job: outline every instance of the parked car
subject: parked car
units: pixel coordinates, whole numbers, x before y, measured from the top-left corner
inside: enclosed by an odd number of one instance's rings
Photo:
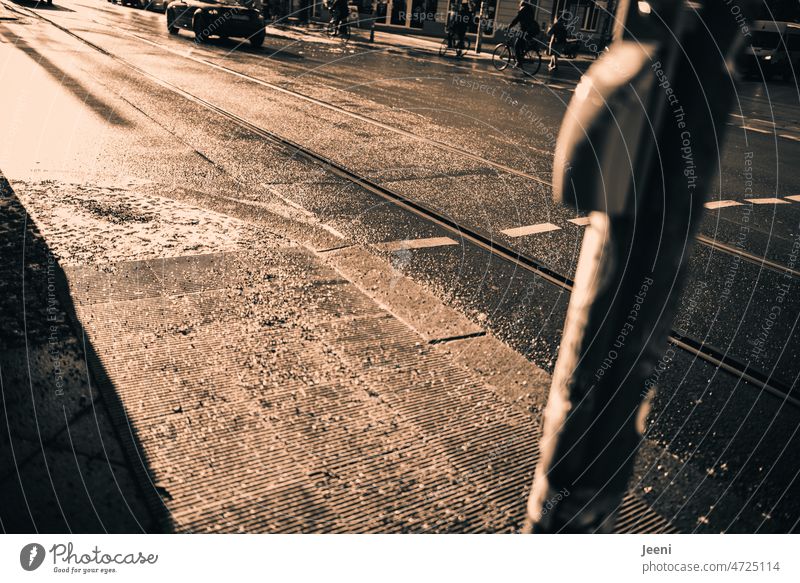
[[[250,2],[237,3],[229,0],[177,0],[169,3],[166,10],[167,27],[170,34],[178,34],[180,28],[192,30],[198,42],[205,42],[210,36],[246,38],[253,47],[260,47],[265,39],[265,24],[260,11],[260,3]]]

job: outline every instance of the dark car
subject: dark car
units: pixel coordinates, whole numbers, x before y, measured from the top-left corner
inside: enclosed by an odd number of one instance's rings
[[[171,0],[141,0],[146,3],[144,9],[149,10],[156,11],[165,12],[167,7]]]
[[[747,39],[748,46],[740,53],[736,61],[737,69],[745,76],[759,78],[763,76],[764,81],[779,75],[787,82],[794,80],[794,73],[800,65],[800,24],[774,21],[754,21],[751,26],[751,33]]]
[[[135,7],[135,8],[146,9],[149,0],[108,0],[109,3],[115,3],[120,5],[125,7],[125,5]]]
[[[247,38],[253,47],[261,47],[265,38],[265,25],[262,15],[253,2],[244,0],[240,3],[222,0],[178,0],[169,3],[166,10],[167,27],[170,34],[178,34],[180,28],[192,30],[198,42],[205,42],[210,36]]]

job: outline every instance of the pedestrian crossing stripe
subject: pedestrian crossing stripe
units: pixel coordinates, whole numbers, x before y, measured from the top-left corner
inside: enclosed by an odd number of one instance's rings
[[[433,237],[435,238],[408,239],[376,243],[371,246],[375,248],[390,252],[414,249],[432,248],[436,247],[458,245],[458,242],[448,237]],[[711,210],[743,205],[748,202],[759,205],[776,204],[790,204],[788,200],[800,202],[800,195],[791,195],[781,198],[770,197],[752,198],[746,198],[742,201],[728,200],[717,200],[704,203],[705,208]],[[509,237],[515,238],[561,230],[560,226],[546,222],[501,230],[500,232]],[[584,227],[590,224],[590,217],[575,217],[566,221],[580,227]]]
[[[747,202],[750,202],[754,204],[790,204],[787,201],[779,198],[769,197],[763,198],[749,198],[743,199]]]
[[[553,231],[562,229],[559,227],[551,223],[541,223],[537,224],[513,228],[500,231],[504,235],[514,238],[519,237]]]
[[[377,243],[373,245],[376,248],[390,252],[395,252],[404,250],[428,248],[447,246],[458,245],[458,242],[448,237],[434,237],[436,238],[409,239]]]
[[[800,195],[789,195],[782,198],[770,197],[750,198],[746,198],[742,201],[726,200],[721,200],[708,202],[704,205],[706,209],[712,210],[734,206],[740,206],[748,202],[759,205],[776,204],[789,204],[789,201],[800,202]]]
[[[770,134],[774,133],[772,131],[759,128],[755,128],[750,126],[741,126],[741,128],[747,131],[750,131],[763,134]]]
[[[737,201],[729,200],[719,200],[705,203],[704,207],[711,210],[733,206],[739,206],[743,204],[743,203]]]
[[[344,239],[347,237],[333,227],[329,225],[322,223],[319,225],[325,230],[334,236],[340,239]]]

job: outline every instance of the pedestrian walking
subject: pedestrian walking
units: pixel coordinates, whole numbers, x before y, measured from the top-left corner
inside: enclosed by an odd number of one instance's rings
[[[468,2],[462,2],[459,6],[451,21],[450,32],[448,38],[451,48],[463,48],[465,44],[465,39],[469,24],[472,18],[472,14],[470,6]]]
[[[551,57],[548,67],[548,71],[552,72],[558,69],[558,57],[564,50],[567,44],[568,32],[567,28],[564,22],[566,14],[562,13],[552,24],[547,32],[549,40],[548,51]]]
[[[540,454],[528,505],[525,533],[611,532],[631,475],[655,383],[649,378],[664,353],[691,246],[703,209],[706,193],[717,172],[720,144],[735,87],[727,66],[744,32],[724,0],[683,1],[651,0],[647,3],[621,2],[615,39],[609,54],[594,63],[576,89],[558,136],[554,165],[554,194],[564,203],[590,213],[590,225],[585,233],[543,422]],[[743,2],[740,9],[751,10],[753,2]]]

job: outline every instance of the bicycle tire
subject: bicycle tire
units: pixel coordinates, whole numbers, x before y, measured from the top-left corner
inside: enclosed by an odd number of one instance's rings
[[[540,69],[542,60],[541,52],[537,50],[529,50],[525,56],[525,61],[521,69],[528,75],[533,76],[537,74]]]
[[[492,63],[496,70],[501,71],[506,70],[513,61],[514,57],[510,46],[505,43],[500,43],[495,48],[492,55]]]
[[[438,53],[440,57],[444,57],[449,49],[449,44],[448,39],[444,39],[440,45],[438,51]]]
[[[326,35],[330,38],[334,38],[336,35],[336,25],[333,21],[329,21],[325,31]]]
[[[461,57],[467,52],[466,43],[465,41],[460,41],[455,47],[455,54],[457,58]]]

